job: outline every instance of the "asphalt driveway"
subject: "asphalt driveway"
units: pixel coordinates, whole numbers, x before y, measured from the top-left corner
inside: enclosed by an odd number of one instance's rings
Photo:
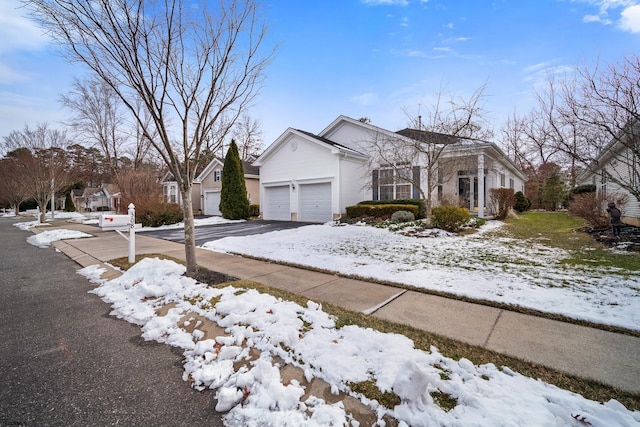
[[[262,234],[274,231],[297,228],[303,226],[312,224],[313,223],[282,221],[253,220],[241,222],[200,226],[196,227],[196,245],[199,246],[206,242],[220,239],[232,236],[242,236]],[[173,230],[166,230],[150,231],[144,232],[144,235],[182,243],[184,242],[184,233],[183,229],[175,229]]]

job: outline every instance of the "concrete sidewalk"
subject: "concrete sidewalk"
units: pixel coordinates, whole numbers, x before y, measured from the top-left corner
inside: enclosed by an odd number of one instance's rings
[[[640,393],[640,338],[517,313],[509,311],[358,280],[354,280],[323,273],[198,249],[198,264],[209,269],[242,279],[248,279],[305,296],[316,301],[328,303],[458,340],[574,375],[595,380],[634,393]],[[96,237],[55,242],[54,246],[83,266],[93,265],[128,255],[128,243],[114,231],[102,232],[97,227],[58,220],[45,229],[58,228],[78,230],[91,234]],[[148,237],[140,233],[136,235],[136,254],[161,253],[184,260],[184,248],[182,244]]]

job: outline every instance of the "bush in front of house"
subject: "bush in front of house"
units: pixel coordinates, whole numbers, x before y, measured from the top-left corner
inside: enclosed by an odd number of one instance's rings
[[[392,216],[394,212],[401,211],[410,211],[415,217],[418,213],[418,206],[406,204],[360,204],[352,206],[346,206],[346,214],[347,218],[353,218],[370,217],[382,219],[388,219]]]
[[[513,206],[514,210],[520,213],[521,213],[529,209],[531,205],[531,201],[526,197],[522,191],[519,191],[515,193],[515,201]]]
[[[392,214],[391,217],[391,221],[394,222],[399,223],[410,222],[415,220],[415,217],[413,213],[408,211],[400,210],[402,211],[397,211]]]
[[[493,212],[495,218],[500,220],[506,218],[510,209],[515,205],[515,195],[513,189],[507,188],[495,188],[489,190],[489,199],[491,211]]]
[[[184,218],[182,210],[178,204],[159,202],[150,206],[146,206],[136,207],[136,217],[144,227],[159,227],[159,226],[175,224],[183,221]]]
[[[610,225],[610,218],[606,211],[607,202],[613,201],[619,209],[624,213],[624,208],[628,202],[628,195],[621,193],[614,193],[607,196],[594,192],[584,192],[573,194],[569,203],[568,210],[571,213],[586,220],[590,227],[597,229],[607,229]]]
[[[258,217],[260,214],[260,208],[259,204],[250,204],[249,207],[249,216],[252,217]]]
[[[418,207],[418,210],[414,217],[417,219],[421,219],[426,217],[426,207],[424,199],[394,199],[392,200],[372,200],[362,201],[357,204],[360,205],[383,205],[387,204],[400,205],[414,205]]]
[[[456,232],[469,223],[471,219],[471,216],[468,209],[455,206],[439,206],[432,209],[431,224],[434,227],[442,229],[447,231]]]

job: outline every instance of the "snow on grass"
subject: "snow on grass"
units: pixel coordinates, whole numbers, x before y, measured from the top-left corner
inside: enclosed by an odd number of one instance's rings
[[[603,404],[588,400],[579,395],[490,364],[477,366],[464,358],[458,361],[442,356],[435,347],[425,351],[415,349],[411,340],[401,335],[384,333],[355,326],[335,327],[334,319],[323,311],[319,304],[309,302],[306,307],[252,290],[231,287],[213,288],[182,275],[186,268],[171,261],[145,258],[118,278],[110,281],[99,279],[100,269],[94,266],[78,271],[99,285],[93,292],[112,305],[111,314],[141,326],[144,339],[162,342],[184,349],[184,379],[198,390],[216,389],[216,411],[227,412],[224,423],[229,426],[265,425],[312,426],[340,426],[353,425],[341,402],[330,404],[317,396],[302,400],[305,390],[297,380],[284,385],[275,359],[302,368],[307,381],[317,378],[326,381],[334,392],[342,391],[352,395],[376,411],[380,427],[384,415],[396,418],[402,427],[435,425],[458,426],[630,426],[640,424],[640,412],[629,411],[615,399]],[[196,313],[222,326],[228,335],[202,340],[202,333],[196,329],[191,334],[179,325],[179,320],[188,313]],[[349,384],[372,380],[382,392],[393,392],[399,398],[397,406],[388,408],[350,391]],[[246,361],[251,348],[260,351],[260,357],[236,371],[233,363]],[[170,303],[175,304],[164,316],[158,315],[158,308]],[[437,402],[446,398],[452,405],[442,405]]]
[[[570,255],[567,251],[547,246],[540,240],[525,241],[487,234],[501,225],[496,221],[489,221],[479,232],[465,236],[437,234],[429,238],[409,237],[374,227],[353,225],[339,226],[315,225],[245,237],[229,237],[203,244],[203,248],[215,251],[234,253],[318,268],[343,274],[399,283],[477,299],[489,300],[590,321],[640,330],[640,278],[635,272],[603,267],[571,266],[560,262]]]

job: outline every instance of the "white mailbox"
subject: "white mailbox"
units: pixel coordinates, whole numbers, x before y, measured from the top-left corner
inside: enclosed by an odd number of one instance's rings
[[[130,226],[130,220],[129,215],[121,215],[105,214],[101,214],[99,218],[99,226],[103,231],[114,230],[127,230]]]

